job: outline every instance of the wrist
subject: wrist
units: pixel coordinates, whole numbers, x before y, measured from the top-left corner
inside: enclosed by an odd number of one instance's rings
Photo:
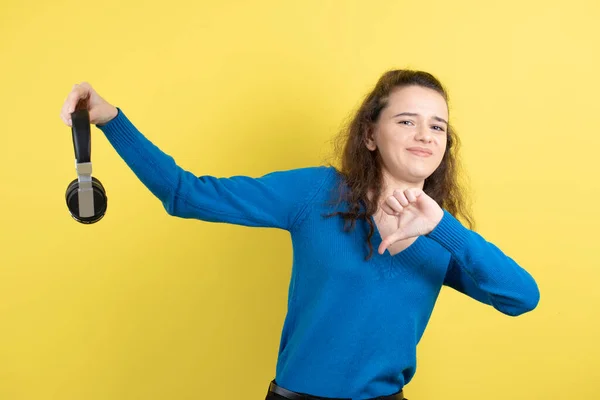
[[[435,217],[431,220],[433,221],[432,228],[431,230],[433,230],[439,225],[442,220],[444,216],[444,211],[440,206],[437,211],[436,209]]]
[[[118,115],[118,109],[114,106],[111,105],[110,108],[111,112],[110,112],[108,120],[104,123],[109,122],[113,119]]]
[[[115,118],[116,118],[118,114],[118,110],[117,107],[110,105],[109,107],[109,111],[104,119],[96,124],[98,126],[102,126],[107,124]]]

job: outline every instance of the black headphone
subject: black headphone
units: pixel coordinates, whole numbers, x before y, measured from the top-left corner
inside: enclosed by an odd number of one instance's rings
[[[107,198],[104,187],[98,179],[92,176],[91,149],[91,129],[89,114],[87,108],[78,108],[71,114],[72,126],[72,137],[75,155],[75,164],[78,177],[71,182],[67,188],[65,197],[67,206],[73,218],[78,222],[85,224],[92,224],[102,219],[105,214],[107,207]]]

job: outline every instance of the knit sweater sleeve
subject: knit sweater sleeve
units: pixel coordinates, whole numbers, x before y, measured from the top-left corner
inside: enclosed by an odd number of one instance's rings
[[[503,313],[512,316],[516,316],[531,311],[537,306],[540,296],[538,286],[531,275],[511,258],[505,254],[495,245],[489,242],[480,235],[464,226],[448,212],[444,209],[444,216],[438,225],[427,236],[440,244],[450,252],[451,256],[445,280],[446,285],[475,299],[491,306]]]
[[[272,172],[259,177],[242,176],[218,177],[207,175],[198,176],[178,165],[173,157],[162,151],[140,132],[125,115],[119,107],[117,116],[104,125],[97,125],[124,161],[140,180],[161,202],[168,214],[178,217],[257,227],[269,227],[291,230],[309,200],[317,191],[326,175],[327,167],[311,167]]]

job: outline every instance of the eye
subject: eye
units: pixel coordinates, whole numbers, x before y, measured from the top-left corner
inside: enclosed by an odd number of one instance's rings
[[[433,129],[437,130],[441,132],[444,132],[445,131],[443,127],[435,125],[434,127],[433,125]]]
[[[409,124],[413,124],[412,121],[399,121],[399,124],[403,124],[407,125]]]

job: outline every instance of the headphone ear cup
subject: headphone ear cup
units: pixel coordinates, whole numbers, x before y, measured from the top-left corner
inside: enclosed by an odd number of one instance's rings
[[[98,178],[92,177],[92,184],[94,203],[94,215],[90,217],[80,217],[79,214],[78,191],[79,187],[78,179],[75,179],[68,185],[65,196],[66,203],[72,217],[78,222],[86,224],[91,224],[99,221],[105,214],[107,207],[107,198],[105,190]]]
[[[68,209],[73,216],[77,216],[79,207],[78,206],[78,199],[77,195],[78,187],[78,179],[73,179],[75,180],[71,181],[67,187],[65,196]]]
[[[98,219],[95,222],[103,217],[106,211],[107,207],[107,197],[106,192],[101,182],[96,178],[92,176],[92,181],[94,192],[95,217]]]

